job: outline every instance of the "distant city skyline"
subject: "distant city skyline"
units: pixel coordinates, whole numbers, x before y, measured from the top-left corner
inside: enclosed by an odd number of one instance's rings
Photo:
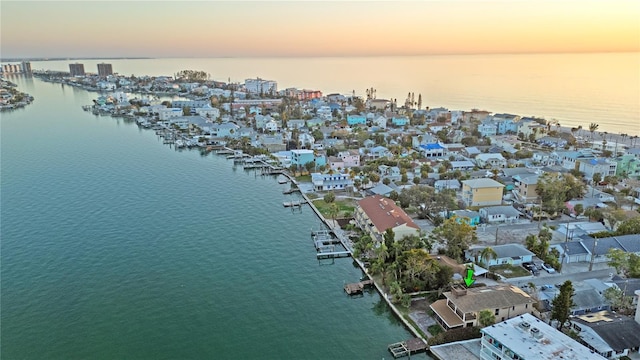
[[[624,0],[549,1],[545,0],[491,1],[450,0],[398,2],[376,1],[344,1],[326,2],[304,1],[241,1],[233,2],[211,1],[171,2],[137,1],[108,2],[98,1],[4,1],[0,3],[1,54],[3,58],[94,57],[267,57],[290,56],[388,56],[446,54],[563,53],[582,52],[640,52],[640,1]]]

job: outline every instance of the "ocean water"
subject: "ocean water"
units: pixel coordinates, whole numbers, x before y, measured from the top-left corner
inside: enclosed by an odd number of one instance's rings
[[[95,94],[31,78],[17,77],[11,79],[37,100],[26,108],[1,115],[0,278],[1,359],[266,359],[285,358],[318,359],[390,358],[386,345],[411,337],[374,291],[351,299],[341,290],[344,283],[358,280],[361,274],[349,258],[318,263],[309,232],[320,223],[308,207],[297,213],[282,207],[284,187],[273,178],[259,176],[236,167],[223,156],[201,156],[198,151],[177,151],[162,143],[154,132],[108,117],[97,117],[80,109],[90,103]]]
[[[409,93],[422,94],[423,106],[436,107],[442,106],[454,110],[484,109],[492,112],[544,117],[557,120],[564,126],[588,128],[591,122],[599,123],[599,131],[617,132],[640,136],[640,53],[542,54],[369,57],[282,58],[249,58],[103,60],[112,63],[114,71],[124,75],[172,75],[183,69],[203,70],[209,73],[212,79],[223,81],[242,82],[247,78],[260,77],[277,81],[279,89],[291,87],[318,89],[326,94],[333,93],[365,95],[365,89],[374,87],[378,98],[396,98],[401,105]],[[33,69],[69,71],[68,64],[76,60],[32,62]],[[102,60],[79,60],[88,72],[97,72],[97,66]]]

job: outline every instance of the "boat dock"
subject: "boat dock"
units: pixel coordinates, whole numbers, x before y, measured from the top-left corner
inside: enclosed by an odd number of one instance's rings
[[[413,338],[405,341],[392,344],[389,345],[388,348],[394,358],[409,356],[413,354],[424,352],[427,350],[428,346],[422,339],[418,338]]]
[[[364,289],[367,288],[371,287],[374,285],[372,280],[368,279],[370,280],[365,280],[357,283],[353,283],[345,284],[344,287],[345,292],[349,295],[354,295],[363,293]]]
[[[283,194],[291,194],[296,192],[300,192],[300,189],[296,187],[293,187],[289,189],[283,191]]]
[[[301,206],[307,203],[307,201],[305,200],[301,200],[297,201],[283,202],[283,206],[286,207],[294,207],[292,208],[299,207],[303,207]]]

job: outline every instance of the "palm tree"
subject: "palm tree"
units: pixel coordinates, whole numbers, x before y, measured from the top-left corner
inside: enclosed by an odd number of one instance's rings
[[[495,259],[497,258],[497,254],[493,248],[491,247],[485,247],[480,253],[480,257],[485,265],[488,266],[490,260]]]
[[[591,142],[593,142],[593,136],[594,132],[598,129],[599,125],[596,123],[590,123],[589,128],[589,130],[591,134]]]

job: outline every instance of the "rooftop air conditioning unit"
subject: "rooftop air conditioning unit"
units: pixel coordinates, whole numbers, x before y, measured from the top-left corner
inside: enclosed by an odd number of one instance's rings
[[[521,328],[525,330],[526,331],[528,331],[530,328],[530,324],[528,322],[524,321],[519,324]]]
[[[542,338],[543,335],[538,328],[531,328],[531,333],[534,338],[538,339]]]

